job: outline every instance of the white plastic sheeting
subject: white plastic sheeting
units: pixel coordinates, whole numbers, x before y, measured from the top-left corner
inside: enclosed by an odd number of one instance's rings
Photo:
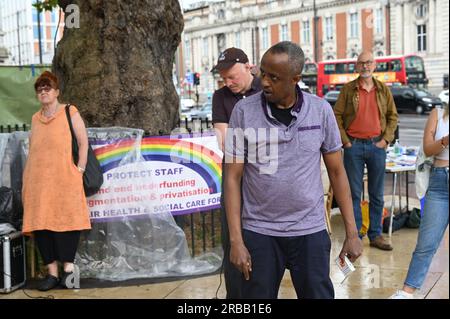
[[[210,253],[194,258],[190,256],[185,234],[181,228],[176,224],[171,212],[158,210],[157,214],[150,209],[159,200],[157,196],[153,200],[139,201],[137,208],[141,211],[147,211],[151,213],[134,216],[124,216],[116,217],[110,220],[92,222],[92,230],[83,234],[76,258],[76,263],[80,268],[81,277],[117,281],[139,278],[171,277],[204,274],[216,271],[221,266],[221,257],[214,253]],[[90,141],[94,148],[101,147],[105,145],[116,145],[118,150],[123,150],[123,143],[131,145],[128,152],[124,154],[116,168],[131,167],[137,169],[146,164],[140,153],[143,130],[120,128],[99,128],[97,129],[88,129]],[[107,208],[111,211],[120,211],[123,207],[118,203],[113,203]],[[116,180],[113,185],[117,187],[125,186],[126,181]],[[140,197],[139,190],[134,190],[133,195]],[[151,176],[146,176],[146,182],[151,183]],[[94,201],[97,194],[88,199]]]
[[[13,194],[11,215],[7,217],[3,216],[2,220],[7,220],[15,229],[21,229],[22,225],[23,211],[21,195],[22,187],[22,176],[28,150],[28,139],[29,133],[18,131],[16,132],[0,134],[0,186],[5,187],[12,190]]]
[[[115,281],[119,281],[137,278],[173,277],[204,274],[214,272],[221,266],[222,257],[214,253],[208,253],[191,259],[184,231],[176,223],[170,211],[159,210],[158,213],[152,213],[135,216],[124,216],[112,219],[93,222],[91,230],[82,233],[75,263],[79,266],[81,277]],[[22,185],[22,178],[23,170],[28,151],[28,132],[14,132],[0,135],[0,186],[11,187],[20,193]],[[132,141],[131,146],[126,154],[122,154],[118,169],[128,166],[138,168],[146,163],[140,153],[143,130],[113,127],[114,128],[88,128],[90,142],[94,148],[106,145],[112,145],[123,151],[123,143]],[[149,206],[154,206],[159,199],[148,201],[139,202],[140,209],[150,211]],[[108,208],[112,211],[120,209],[120,205],[110,204]],[[133,193],[139,197],[139,190]],[[94,195],[88,199],[96,199]],[[121,182],[117,181],[119,188]]]
[[[10,134],[8,133],[0,133],[0,177],[3,177],[2,170],[2,166],[5,156],[6,147],[9,139]],[[0,186],[2,182],[2,178],[0,178]]]
[[[17,131],[18,132],[6,133],[0,133],[0,186],[4,186],[9,187],[17,191],[21,192],[22,182],[22,174],[28,152],[28,140],[29,132]]]

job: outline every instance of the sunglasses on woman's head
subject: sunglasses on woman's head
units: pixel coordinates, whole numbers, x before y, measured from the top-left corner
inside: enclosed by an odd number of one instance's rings
[[[48,92],[53,88],[50,86],[41,86],[43,87],[39,87],[36,89],[36,93],[39,94],[43,92]]]

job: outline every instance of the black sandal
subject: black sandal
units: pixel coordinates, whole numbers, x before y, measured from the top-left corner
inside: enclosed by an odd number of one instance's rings
[[[48,274],[42,281],[39,285],[37,289],[40,291],[47,291],[57,287],[60,281],[58,278],[52,275]]]

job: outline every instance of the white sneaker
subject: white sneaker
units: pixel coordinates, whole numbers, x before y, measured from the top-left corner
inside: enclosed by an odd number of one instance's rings
[[[413,296],[413,294],[405,292],[406,291],[401,290],[397,290],[396,293],[395,293],[388,298],[391,299],[414,299]]]

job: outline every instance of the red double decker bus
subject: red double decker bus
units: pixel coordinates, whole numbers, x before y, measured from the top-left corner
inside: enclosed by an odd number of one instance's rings
[[[426,77],[423,59],[419,56],[415,55],[406,55],[404,56],[394,56],[376,57],[375,60],[377,64],[374,75],[377,79],[390,85],[394,84],[407,85],[425,88],[429,80]],[[340,60],[321,61],[317,65],[317,96],[324,96],[328,91],[341,89],[343,85],[359,76],[355,69],[356,65],[356,59],[344,59]]]

